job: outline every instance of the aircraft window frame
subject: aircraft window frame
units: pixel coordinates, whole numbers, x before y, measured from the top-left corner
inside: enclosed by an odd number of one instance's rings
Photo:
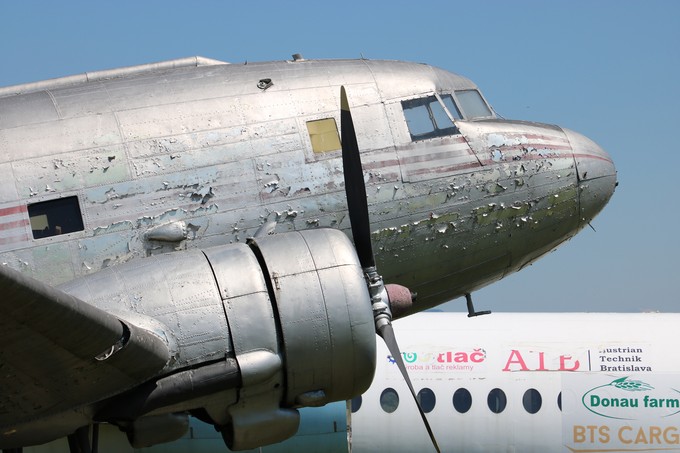
[[[456,90],[455,93],[456,99],[466,119],[490,118],[494,117],[493,111],[483,98],[478,89],[467,89],[465,90]]]
[[[467,413],[470,409],[472,405],[472,395],[468,389],[464,388],[458,388],[454,393],[452,399],[452,403],[456,411],[462,414]]]
[[[463,117],[459,108],[454,100],[452,95],[448,94],[443,95],[439,95],[435,94],[437,97],[444,105],[451,116],[449,117],[455,124],[455,120],[462,120]]]
[[[436,396],[434,392],[430,388],[424,387],[417,394],[417,399],[424,413],[428,413],[432,411],[436,405]]]
[[[533,388],[529,388],[524,392],[522,399],[522,403],[525,410],[530,414],[535,414],[541,410],[542,404],[542,397],[539,391]]]
[[[438,137],[442,137],[461,134],[454,121],[455,115],[461,115],[451,94],[434,94],[428,96],[405,100],[401,101],[402,109],[409,133],[412,141],[420,141]],[[449,111],[446,104],[449,99],[451,104],[457,109],[453,112]]]
[[[498,414],[502,413],[506,409],[507,405],[507,398],[504,391],[499,388],[493,388],[489,393],[487,397],[487,404],[489,408],[493,413]]]
[[[389,413],[393,413],[398,409],[399,403],[399,396],[396,390],[390,387],[384,389],[380,396],[380,405],[384,412]]]
[[[37,240],[81,231],[85,230],[83,217],[78,196],[72,195],[28,204],[27,208],[33,239]]]

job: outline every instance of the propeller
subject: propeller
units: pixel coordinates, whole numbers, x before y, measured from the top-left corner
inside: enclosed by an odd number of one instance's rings
[[[385,342],[403,377],[406,382],[419,410],[421,417],[436,451],[441,452],[426,416],[419,402],[405,366],[401,352],[396,340],[391,322],[393,318],[390,306],[390,294],[393,294],[395,299],[400,299],[397,305],[402,306],[412,304],[411,296],[407,297],[408,301],[404,301],[403,293],[405,288],[398,285],[385,285],[376,268],[370,234],[370,224],[364,179],[359,150],[354,126],[344,85],[341,89],[341,135],[344,181],[349,215],[353,237],[360,263],[367,279],[377,333]]]

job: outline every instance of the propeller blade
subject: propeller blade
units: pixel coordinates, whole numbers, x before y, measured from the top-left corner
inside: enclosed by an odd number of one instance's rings
[[[397,343],[393,328],[391,323],[386,323],[378,327],[378,333],[384,340],[388,348],[390,353],[400,370],[402,375],[408,386],[415,401],[432,443],[437,453],[440,453],[440,449],[434,435],[426,416],[419,402],[413,387],[404,363],[401,352]]]
[[[410,307],[412,303],[412,295],[407,288],[393,285],[386,289],[381,276],[377,273],[370,235],[370,223],[365,185],[364,181],[360,155],[354,126],[344,85],[341,89],[341,132],[342,154],[345,189],[350,221],[356,250],[361,265],[366,275],[377,332],[384,340],[392,356],[395,360],[412,394],[435,449],[439,453],[440,450],[428,421],[418,400],[404,364],[402,356],[396,340],[391,322],[392,316],[390,308],[390,292],[401,314],[405,313]]]
[[[371,243],[370,230],[370,224],[368,210],[366,192],[359,150],[354,126],[344,86],[341,89],[341,132],[342,154],[345,188],[353,239],[362,268],[366,269],[375,266],[375,262]]]

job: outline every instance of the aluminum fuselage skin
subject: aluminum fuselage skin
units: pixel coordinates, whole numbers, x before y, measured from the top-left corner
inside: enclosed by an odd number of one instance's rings
[[[87,77],[5,88],[0,103],[0,261],[47,283],[58,284],[124,262],[156,254],[242,241],[264,229],[275,232],[324,227],[339,228],[349,233],[340,150],[314,152],[307,122],[332,117],[339,127],[340,85],[346,88],[355,122],[367,189],[373,241],[378,267],[386,282],[397,282],[418,293],[418,311],[455,298],[516,272],[577,233],[610,200],[617,178],[610,157],[586,137],[556,126],[503,120],[496,117],[473,118],[465,113],[455,124],[461,133],[412,141],[401,101],[437,94],[444,95],[477,88],[471,80],[424,64],[366,60],[322,61],[304,60],[237,65],[214,62],[187,67],[164,66],[105,77]],[[77,196],[85,228],[81,231],[34,240],[26,206],[66,196]]]

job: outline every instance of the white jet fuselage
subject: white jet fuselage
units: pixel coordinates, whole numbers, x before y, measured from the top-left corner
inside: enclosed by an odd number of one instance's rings
[[[500,313],[469,319],[458,313],[424,313],[395,322],[395,328],[411,378],[442,450],[446,452],[539,452],[674,451],[680,448],[680,352],[677,347],[679,314],[620,314],[606,313],[514,314]],[[391,451],[396,452],[432,451],[430,442],[407,388],[384,347],[378,344],[378,365],[372,387],[359,399],[355,399],[351,416],[351,443],[353,452]]]

